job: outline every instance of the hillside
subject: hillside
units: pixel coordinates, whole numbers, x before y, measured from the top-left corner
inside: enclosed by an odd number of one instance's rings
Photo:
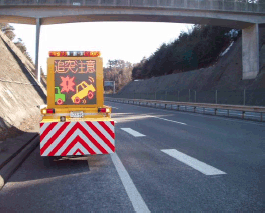
[[[210,67],[186,72],[161,76],[143,80],[132,81],[117,94],[118,97],[129,97],[154,99],[155,91],[157,94],[157,99],[166,99],[177,100],[178,93],[180,93],[180,101],[189,101],[189,90],[192,91],[191,101],[204,102],[215,102],[215,90],[218,90],[223,97],[227,97],[222,100],[218,98],[218,103],[243,104],[243,90],[246,89],[247,93],[246,105],[265,105],[265,44],[265,32],[264,28],[260,30],[260,71],[256,79],[250,80],[242,80],[242,37],[238,38],[224,56],[220,57],[217,63]],[[194,90],[197,94],[195,99]]]
[[[157,92],[168,91],[172,92],[180,90],[186,90],[188,89],[200,91],[217,90],[225,89],[228,90],[257,89],[265,88],[265,83],[264,56],[265,52],[264,35],[264,30],[262,30],[260,37],[260,66],[261,70],[258,76],[255,80],[242,80],[242,38],[240,37],[231,47],[224,56],[220,57],[220,58],[216,64],[207,68],[204,68],[187,72],[180,73],[162,76],[139,81],[132,81],[118,93],[121,94],[134,93]]]
[[[0,141],[6,138],[17,134],[30,128],[32,124],[40,119],[39,109],[35,106],[45,104],[46,97],[44,88],[39,86],[30,69],[35,66],[29,64],[29,63],[25,56],[16,49],[11,41],[1,33],[0,38]]]

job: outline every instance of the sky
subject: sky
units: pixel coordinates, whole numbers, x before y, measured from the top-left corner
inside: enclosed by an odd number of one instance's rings
[[[49,51],[100,51],[102,59],[105,67],[107,64],[108,60],[120,59],[134,63],[140,62],[143,57],[147,58],[159,48],[164,43],[168,43],[174,41],[182,31],[189,31],[187,30],[193,26],[190,24],[166,23],[138,22],[89,22],[85,23],[77,23],[65,24],[45,25],[41,26],[39,53],[39,64],[46,74],[47,67],[46,60],[47,60]],[[16,36],[15,41],[19,38],[21,38],[25,45],[34,63],[35,63],[35,41],[36,29],[35,25],[16,24],[10,23],[15,29]]]

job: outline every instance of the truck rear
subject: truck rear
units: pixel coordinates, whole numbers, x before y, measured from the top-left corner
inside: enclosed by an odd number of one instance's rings
[[[40,152],[41,156],[74,156],[83,155],[110,154],[115,152],[115,135],[114,122],[111,118],[111,108],[104,105],[103,66],[103,62],[98,51],[90,52],[88,51],[82,52],[50,51],[47,63],[47,108],[41,109],[42,119],[40,123]]]

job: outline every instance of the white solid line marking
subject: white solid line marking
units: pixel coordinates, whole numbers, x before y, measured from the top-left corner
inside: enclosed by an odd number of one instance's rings
[[[125,131],[130,134],[134,136],[135,137],[140,137],[145,136],[147,135],[144,135],[130,128],[120,128],[124,131]]]
[[[111,108],[118,109],[117,107],[112,107],[111,105]]]
[[[200,161],[185,154],[180,152],[175,149],[165,149],[161,151],[171,156],[184,163],[197,170],[206,175],[215,175],[226,174],[226,173]]]
[[[150,211],[144,201],[134,184],[128,173],[123,165],[121,161],[116,153],[114,153],[110,155],[112,160],[119,175],[127,193],[129,197],[130,201],[131,201],[135,211],[138,213],[150,213]]]
[[[188,125],[185,123],[180,122],[167,119],[154,116],[149,115],[149,116],[159,119],[167,121],[176,123],[184,125]]]

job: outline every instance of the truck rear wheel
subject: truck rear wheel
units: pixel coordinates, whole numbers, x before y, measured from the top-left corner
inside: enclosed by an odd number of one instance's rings
[[[45,156],[47,157],[42,157],[44,166],[48,167],[53,165],[55,163],[53,162],[55,158],[52,156]]]

